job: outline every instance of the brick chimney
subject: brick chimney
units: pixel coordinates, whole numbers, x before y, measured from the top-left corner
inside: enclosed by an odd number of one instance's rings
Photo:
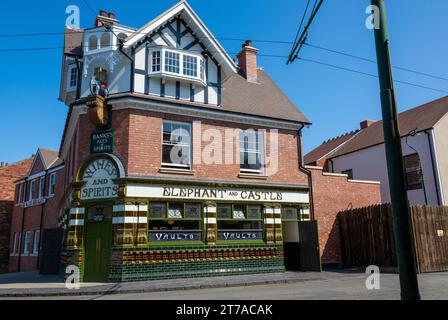
[[[242,46],[242,50],[240,52],[237,56],[239,63],[240,71],[247,80],[251,82],[257,82],[257,57],[258,49],[254,48],[252,44],[251,40],[246,40]]]
[[[107,13],[107,11],[103,9],[101,11],[100,9],[99,15],[96,17],[94,26],[97,27],[112,24],[118,24],[119,22],[116,18],[116,17],[115,13],[111,12]]]
[[[361,130],[365,129],[369,127],[374,123],[377,121],[373,120],[365,120],[361,122],[360,123],[360,128]]]

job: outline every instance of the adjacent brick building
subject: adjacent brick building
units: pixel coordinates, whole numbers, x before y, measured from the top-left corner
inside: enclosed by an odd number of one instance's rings
[[[29,158],[12,164],[1,163],[0,166],[0,273],[8,272],[10,236],[12,214],[14,203],[15,181],[25,175],[26,175],[33,160],[33,158]]]

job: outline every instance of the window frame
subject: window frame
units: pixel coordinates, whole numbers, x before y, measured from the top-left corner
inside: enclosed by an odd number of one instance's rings
[[[238,148],[239,151],[240,173],[246,174],[263,175],[265,171],[265,152],[264,148],[265,138],[264,132],[259,130],[249,129],[244,130],[239,128],[239,143]],[[255,154],[260,154],[260,169],[254,169],[242,168],[244,160],[241,157],[241,153],[247,154],[249,158],[250,148],[245,149],[241,147],[242,142],[241,138],[249,137],[247,134],[248,130],[251,130],[251,132],[254,132],[256,137],[261,137],[260,141],[255,140],[256,146]],[[248,145],[250,142],[248,140]],[[260,150],[257,148],[260,147]]]
[[[50,174],[49,179],[48,195],[50,196],[54,196],[56,187],[56,176],[57,172],[54,172]],[[54,180],[53,178],[54,176]]]
[[[45,197],[45,176],[41,176],[39,179],[38,190],[38,195],[37,199],[41,199]]]
[[[287,222],[294,222],[309,221],[311,218],[311,214],[308,207],[306,205],[300,204],[294,203],[296,204],[282,204],[280,209],[281,211],[281,220]],[[283,209],[287,208],[291,208],[290,207],[297,209],[297,217],[296,219],[292,219],[284,218],[283,213]],[[304,213],[304,209],[305,210],[308,209],[308,214]],[[305,215],[308,215],[308,219],[304,218]]]
[[[408,155],[403,156],[403,163],[404,169],[403,167],[405,177],[406,189],[408,191],[418,190],[422,190],[423,188],[423,169],[421,165],[421,159],[419,154],[417,153],[413,153]],[[418,163],[418,167],[417,169],[411,170],[406,166],[406,159],[408,159],[412,157],[417,157]],[[409,184],[408,174],[418,173],[420,182],[416,184]]]
[[[35,186],[36,179],[34,179],[30,181],[29,185],[30,185],[29,189],[29,193],[28,200],[30,201],[34,200]]]
[[[265,215],[264,207],[265,206],[251,203],[231,203],[219,202],[216,206],[216,227],[217,243],[239,243],[237,242],[246,243],[254,242],[259,243],[265,243],[265,225],[264,221]],[[219,240],[219,232],[225,231],[250,232],[261,232],[261,239],[257,239],[241,240],[242,239],[234,240]],[[260,222],[260,229],[219,229],[219,222]],[[231,218],[219,218],[219,206],[231,206]],[[256,206],[260,207],[260,217],[256,219],[254,218],[248,218],[249,206]],[[244,213],[245,217],[244,219],[240,218],[234,218],[234,212],[235,206],[241,206],[245,207]]]
[[[23,255],[25,256],[29,256],[30,252],[29,248],[30,246],[31,235],[31,231],[26,231],[24,237]]]
[[[182,233],[183,232],[200,232],[200,240],[168,241],[160,241],[156,242],[150,241],[148,235],[148,245],[157,245],[161,244],[176,245],[180,243],[197,244],[203,244],[205,235],[203,217],[203,212],[204,204],[200,202],[196,201],[150,201],[148,204],[148,218],[147,223],[148,233],[153,232],[164,231],[160,230],[154,231],[150,229],[150,221],[161,221],[165,222],[172,221],[178,222],[187,221],[196,221],[199,225],[199,229],[174,230],[176,232]],[[151,218],[150,210],[151,204],[163,204],[165,209],[165,217],[157,218]],[[182,218],[168,218],[170,204],[181,204],[183,207],[182,214]],[[189,205],[199,205],[200,207],[199,216],[196,218],[185,218],[186,214],[186,207]],[[168,233],[173,230],[164,230]]]
[[[67,87],[68,91],[71,91],[76,89],[78,84],[78,78],[79,74],[78,66],[75,64],[71,64],[68,68]],[[74,72],[75,73],[75,77],[76,78],[72,79],[73,75]],[[74,84],[71,83],[74,82]]]
[[[40,230],[36,230],[34,231],[33,240],[32,253],[33,255],[37,255],[39,254],[40,244]]]
[[[151,48],[148,52],[149,57],[148,62],[148,75],[151,76],[158,75],[162,77],[166,76],[188,81],[199,82],[201,85],[206,86],[205,62],[205,58],[201,54],[197,54],[193,52],[180,50],[159,46]],[[166,54],[170,54],[179,54],[179,72],[168,71],[167,68]],[[196,75],[190,75],[184,71],[184,64],[187,57],[196,59]],[[153,58],[155,52],[158,52],[160,56],[160,67],[153,70],[155,66]]]
[[[19,183],[17,186],[18,189],[17,204],[20,204],[22,199],[23,187],[24,183]]]
[[[192,166],[192,143],[193,139],[192,134],[192,123],[167,120],[163,119],[162,124],[162,130],[161,147],[162,145],[161,152],[161,167],[164,168],[175,168],[180,169],[191,170]],[[186,125],[189,127],[189,143],[188,147],[189,149],[189,153],[188,157],[189,161],[188,165],[174,163],[170,163],[164,162],[163,156],[164,152],[164,145],[170,145],[164,143],[164,129],[165,123],[170,123],[171,126],[176,124],[181,126]],[[179,143],[176,143],[172,146],[175,146]],[[171,133],[169,134],[172,134],[172,127],[171,129]]]
[[[11,251],[10,255],[14,255],[16,254],[17,246],[17,235],[19,235],[15,232],[14,231],[12,238],[12,242]]]

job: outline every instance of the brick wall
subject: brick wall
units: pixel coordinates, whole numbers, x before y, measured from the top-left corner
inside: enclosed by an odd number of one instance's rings
[[[0,273],[8,272],[9,250],[9,243],[10,233],[11,221],[13,202],[11,201],[0,201]]]
[[[15,188],[15,184],[14,182],[27,174],[30,166],[34,158],[29,158],[7,166],[0,167],[0,200],[14,200]]]
[[[312,181],[314,212],[315,218],[318,222],[320,249],[323,264],[342,263],[339,223],[337,217],[338,212],[349,209],[363,207],[374,204],[381,204],[380,184],[376,182],[365,182],[348,180],[347,175],[324,173],[321,167],[306,167],[312,174]]]
[[[115,154],[121,159],[129,175],[142,176],[157,176],[202,179],[211,179],[247,182],[254,182],[254,179],[239,178],[240,169],[238,164],[224,164],[225,156],[223,151],[222,164],[193,163],[194,175],[190,176],[160,173],[162,158],[162,152],[161,148],[163,119],[192,123],[193,153],[203,152],[211,141],[202,141],[200,149],[195,148],[198,144],[200,137],[195,136],[195,127],[200,122],[202,132],[209,129],[218,130],[223,138],[222,145],[224,150],[225,130],[241,128],[266,129],[259,127],[252,127],[226,122],[171,115],[148,111],[126,109],[113,111],[112,126],[115,133]],[[301,184],[307,184],[307,176],[299,168],[299,154],[298,149],[299,143],[297,133],[293,131],[279,130],[278,135],[278,171],[267,178],[266,182]],[[90,136],[96,129],[86,115],[81,115],[77,127],[78,142],[74,174],[90,155]],[[234,138],[233,158],[240,157],[236,150],[238,141]],[[269,142],[268,140],[266,153],[269,158]],[[66,170],[73,164],[66,164]],[[73,175],[69,174],[73,182]]]

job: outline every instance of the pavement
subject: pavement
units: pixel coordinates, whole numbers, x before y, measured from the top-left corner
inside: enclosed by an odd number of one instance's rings
[[[344,271],[329,271],[320,273],[310,272],[304,273],[294,272],[200,278],[102,284],[82,284],[80,290],[67,290],[59,278],[52,276],[53,282],[45,282],[51,278],[36,275],[37,273],[0,275],[0,299],[9,299],[13,298],[26,299],[113,300],[224,300],[335,300],[398,300],[400,295],[398,274],[382,273],[380,279],[380,290],[367,290],[365,284],[367,275],[359,271]],[[419,282],[422,299],[448,300],[448,273],[419,274]],[[39,280],[29,282],[34,279]]]

